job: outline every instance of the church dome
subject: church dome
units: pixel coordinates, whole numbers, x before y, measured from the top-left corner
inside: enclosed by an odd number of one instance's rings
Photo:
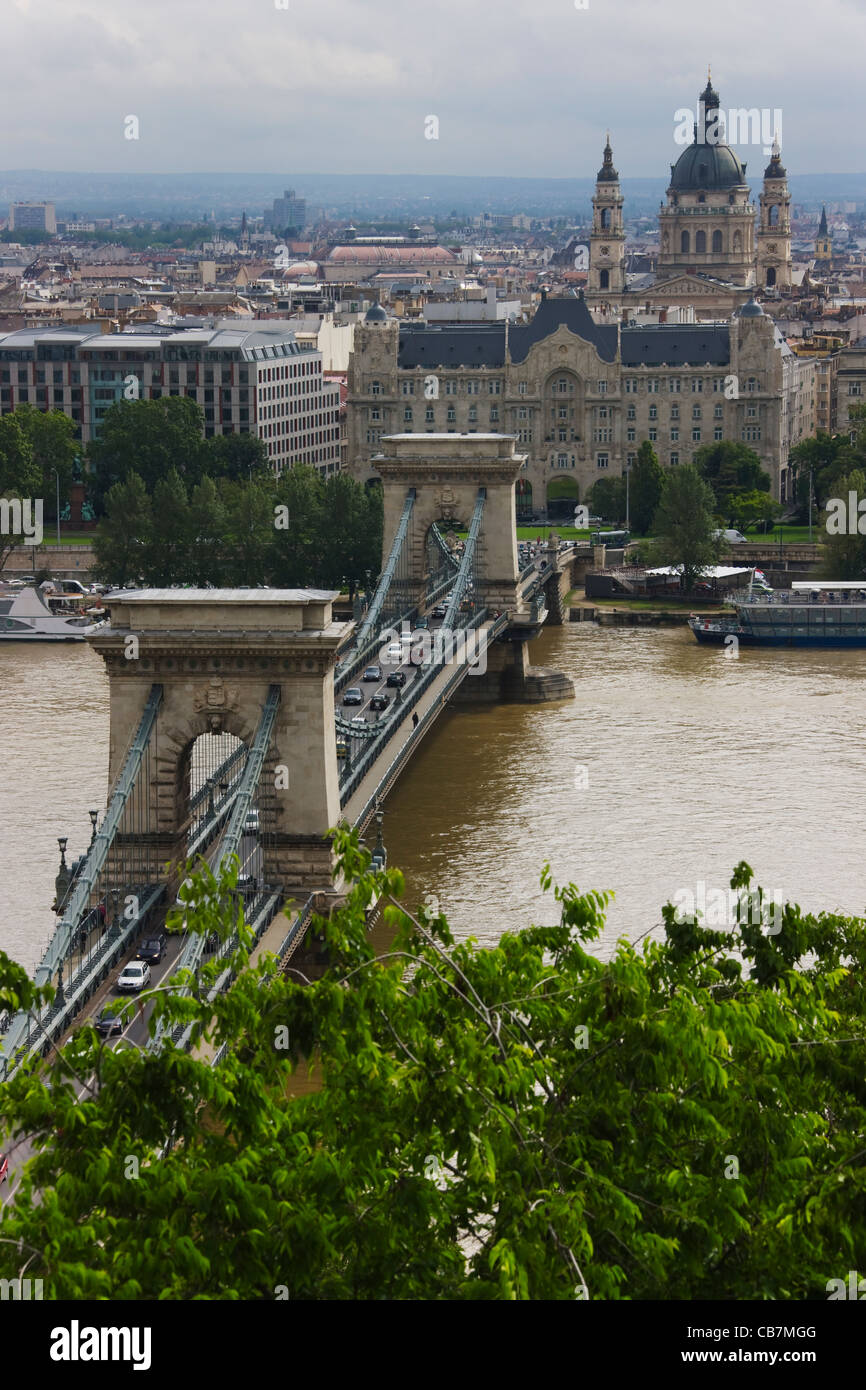
[[[364,321],[368,323],[373,322],[382,322],[386,321],[388,316],[380,304],[374,302],[366,312]]]
[[[736,316],[741,317],[754,317],[765,316],[764,312],[760,305],[753,297],[738,310],[736,312]]]
[[[727,190],[745,183],[745,167],[731,148],[724,144],[694,143],[685,149],[672,169],[671,188],[677,192]]]
[[[670,188],[677,192],[728,190],[745,183],[745,167],[731,148],[721,138],[724,133],[718,93],[713,88],[708,74],[707,86],[699,97],[699,121],[695,123],[694,142],[685,149],[672,169]]]

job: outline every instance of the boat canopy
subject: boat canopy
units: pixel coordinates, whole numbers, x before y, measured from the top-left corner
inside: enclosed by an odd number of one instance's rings
[[[856,581],[822,580],[803,581],[793,582],[790,586],[792,590],[804,592],[842,590],[866,590],[866,578]]]

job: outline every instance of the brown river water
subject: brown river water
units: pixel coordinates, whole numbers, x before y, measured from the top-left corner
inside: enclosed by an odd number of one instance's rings
[[[635,938],[660,922],[660,905],[678,893],[726,890],[734,864],[745,858],[766,890],[812,909],[866,910],[866,877],[862,825],[866,755],[863,708],[866,651],[744,649],[732,660],[719,648],[698,646],[687,629],[647,630],[576,624],[546,631],[531,647],[531,661],[564,670],[575,682],[577,700],[553,706],[504,706],[446,712],[385,804],[385,834],[390,863],[405,870],[409,903],[435,895],[457,934],[492,944],[504,930],[556,920],[556,904],[538,888],[545,860],[558,880],[616,892],[599,952],[606,955],[619,935]],[[89,807],[105,808],[108,744],[108,690],[102,662],[86,647],[21,646],[0,645],[0,947],[31,970],[50,936],[58,835],[69,836],[69,855],[79,854],[90,840]]]

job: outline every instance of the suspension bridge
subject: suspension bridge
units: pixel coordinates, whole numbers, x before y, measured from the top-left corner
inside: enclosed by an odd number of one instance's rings
[[[561,600],[589,559],[589,548],[552,543],[532,563],[518,563],[514,488],[523,461],[509,436],[414,435],[390,436],[388,453],[375,461],[382,478],[385,519],[382,574],[365,612],[356,623],[333,618],[334,591],[150,589],[109,594],[110,624],[88,638],[108,673],[110,705],[109,797],[88,849],[71,869],[63,860],[58,881],[57,926],[33,979],[56,986],[52,1005],[7,1019],[0,1041],[0,1079],[5,1079],[30,1057],[47,1054],[105,993],[114,973],[142,939],[159,932],[168,910],[177,904],[187,861],[202,860],[214,870],[238,860],[237,901],[261,948],[274,950],[283,967],[303,940],[318,893],[333,891],[330,829],[342,822],[363,831],[421,741],[459,691],[473,699],[560,699],[574,696],[572,683],[558,673],[528,666],[527,646],[546,620],[562,621]],[[235,942],[209,943],[198,933],[171,937],[159,980],[231,950]],[[141,1045],[163,1047],[166,1035],[160,1030]],[[190,1031],[177,1028],[172,1041],[186,1046]],[[228,966],[216,987],[229,983]]]

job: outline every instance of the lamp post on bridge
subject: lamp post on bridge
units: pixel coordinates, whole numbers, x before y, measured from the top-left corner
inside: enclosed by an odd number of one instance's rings
[[[92,831],[90,843],[91,849],[95,842],[97,831],[98,810],[92,809],[88,812],[91,823]]]

